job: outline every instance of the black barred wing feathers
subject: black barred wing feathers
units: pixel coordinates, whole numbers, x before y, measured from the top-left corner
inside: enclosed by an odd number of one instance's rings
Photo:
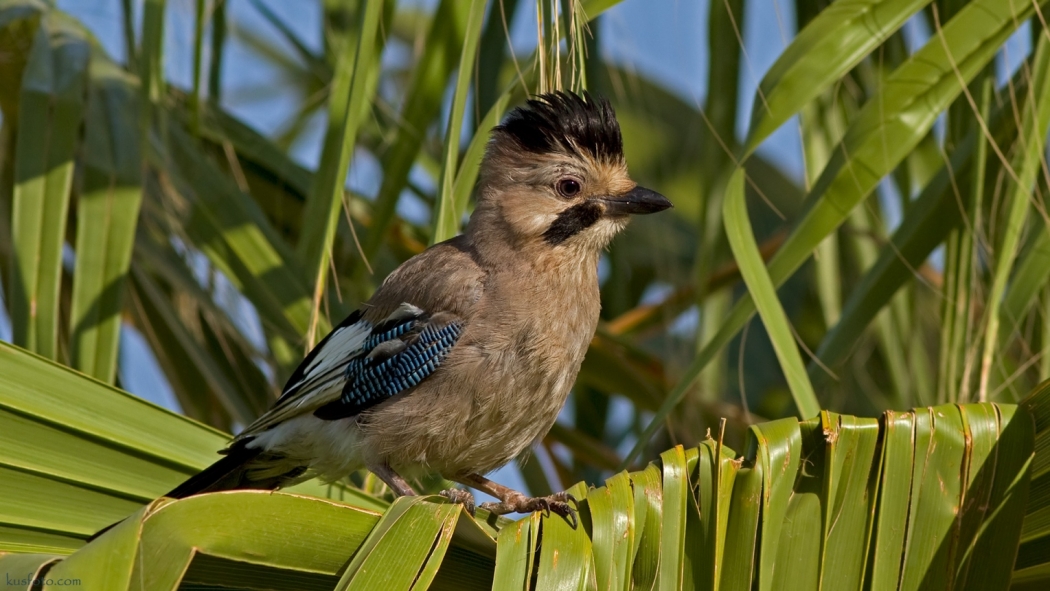
[[[319,418],[333,420],[355,415],[372,406],[418,384],[435,371],[455,344],[461,334],[462,326],[458,321],[442,325],[411,321],[393,327],[366,340],[367,355],[351,360],[346,370],[347,380],[340,398],[318,409],[313,413]]]
[[[331,420],[353,416],[420,383],[437,369],[456,343],[462,331],[462,323],[444,314],[437,318],[410,304],[402,304],[383,321],[373,325],[356,312],[341,323],[311,351],[290,378],[275,406],[240,434],[234,441],[259,434],[290,418],[311,412],[320,418]]]

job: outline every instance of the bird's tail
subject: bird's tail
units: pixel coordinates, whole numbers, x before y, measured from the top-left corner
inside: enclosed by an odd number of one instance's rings
[[[171,498],[180,499],[200,493],[247,488],[259,488],[271,490],[277,487],[279,483],[272,486],[265,486],[266,483],[253,483],[255,486],[248,486],[247,474],[253,462],[264,451],[260,448],[250,448],[242,443],[229,448],[223,457],[200,472],[194,475],[164,495]]]
[[[177,486],[163,496],[179,499],[202,493],[244,489],[273,490],[285,485],[293,483],[305,472],[305,467],[289,466],[283,458],[259,448],[250,448],[246,445],[249,440],[239,442],[227,450],[222,458]],[[120,523],[119,521],[99,530],[87,540],[93,540]]]

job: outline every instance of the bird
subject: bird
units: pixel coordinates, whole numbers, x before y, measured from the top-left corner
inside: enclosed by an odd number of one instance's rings
[[[476,204],[463,233],[414,255],[389,274],[369,300],[330,331],[307,355],[291,376],[273,407],[231,440],[221,459],[167,493],[172,499],[231,489],[277,489],[314,477],[333,482],[363,468],[375,474],[398,496],[416,495],[408,479],[432,473],[491,495],[498,500],[480,506],[494,514],[552,511],[576,522],[577,501],[565,492],[534,498],[484,477],[509,462],[550,430],[571,391],[598,323],[601,305],[597,269],[601,254],[634,215],[655,213],[673,206],[665,196],[636,184],[628,174],[620,128],[610,101],[585,93],[558,91],[534,96],[510,112],[492,131],[484,152],[475,189]],[[455,487],[440,493],[474,512],[473,495]]]

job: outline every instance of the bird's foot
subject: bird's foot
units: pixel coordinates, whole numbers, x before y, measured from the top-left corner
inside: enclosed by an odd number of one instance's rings
[[[528,497],[520,493],[515,492],[506,497],[500,503],[483,503],[480,507],[494,514],[501,515],[514,512],[523,513],[529,513],[540,510],[548,513],[552,512],[561,516],[570,522],[571,527],[575,530],[578,525],[578,519],[577,515],[579,508],[577,500],[570,494],[566,492],[560,492],[544,497]]]
[[[439,494],[454,503],[462,504],[464,508],[471,516],[475,515],[476,509],[474,495],[469,491],[456,488],[451,488],[441,491]]]

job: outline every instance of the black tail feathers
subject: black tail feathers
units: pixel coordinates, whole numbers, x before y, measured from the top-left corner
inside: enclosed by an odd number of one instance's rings
[[[267,481],[248,481],[247,472],[251,463],[264,451],[260,448],[248,448],[246,440],[228,449],[222,458],[198,473],[194,475],[164,495],[171,498],[180,499],[206,492],[214,492],[247,488],[273,490],[281,483],[277,482],[272,486],[267,486]]]
[[[224,452],[224,457],[188,479],[164,495],[171,498],[180,499],[202,493],[245,489],[274,490],[296,479],[305,472],[305,467],[296,468],[271,476],[249,478],[250,471],[266,465],[280,464],[281,458],[257,448],[248,448],[247,443],[251,440],[242,440]],[[116,522],[100,530],[87,539],[90,542],[121,522]]]

